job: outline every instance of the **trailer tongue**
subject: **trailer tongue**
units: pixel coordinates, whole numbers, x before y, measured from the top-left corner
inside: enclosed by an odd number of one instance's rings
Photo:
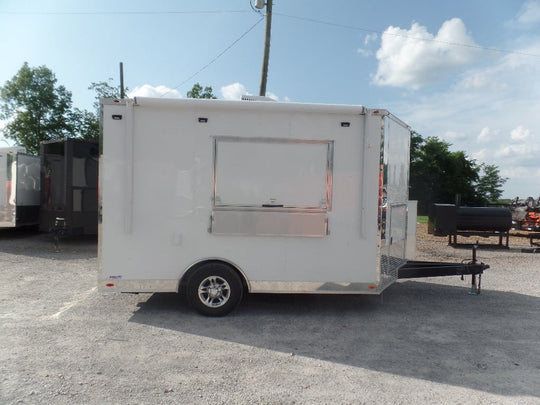
[[[488,269],[489,265],[477,262],[476,255],[476,246],[473,246],[472,260],[467,263],[453,263],[439,262],[417,261],[409,261],[398,270],[398,279],[424,278],[448,276],[460,276],[471,275],[471,293],[480,294],[481,286],[481,276],[484,270]]]

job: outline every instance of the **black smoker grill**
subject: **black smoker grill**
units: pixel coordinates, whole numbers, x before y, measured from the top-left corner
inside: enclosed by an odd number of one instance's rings
[[[479,236],[484,237],[495,236],[499,236],[499,246],[502,246],[502,238],[506,237],[506,242],[505,246],[508,247],[508,243],[509,231],[512,226],[512,216],[511,212],[508,208],[488,207],[463,207],[450,204],[433,204],[429,214],[428,225],[428,232],[437,236],[449,236],[449,244],[457,244],[457,235],[466,236]]]

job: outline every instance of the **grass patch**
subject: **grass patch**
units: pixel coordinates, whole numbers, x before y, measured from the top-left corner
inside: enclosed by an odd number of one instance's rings
[[[417,223],[424,224],[426,224],[428,221],[428,216],[417,216]]]

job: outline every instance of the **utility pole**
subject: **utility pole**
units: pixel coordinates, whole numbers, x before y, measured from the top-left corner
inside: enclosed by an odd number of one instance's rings
[[[120,94],[121,92],[120,98],[123,99],[125,98],[124,82],[123,67],[123,62],[120,62]]]
[[[266,0],[266,11],[265,34],[265,43],[264,48],[262,69],[260,87],[259,96],[266,96],[266,90],[268,70],[270,47],[271,31],[272,9],[272,0]],[[264,1],[258,0],[255,0],[255,8],[264,8]]]

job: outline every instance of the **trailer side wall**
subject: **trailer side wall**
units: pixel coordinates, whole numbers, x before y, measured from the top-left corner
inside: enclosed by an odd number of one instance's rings
[[[379,281],[378,196],[381,132],[366,132],[368,118],[363,107],[317,106],[260,102],[239,102],[188,100],[160,101],[141,99],[136,102],[104,103],[103,123],[104,135],[101,166],[102,222],[100,229],[101,289],[115,291],[176,291],[181,277],[193,265],[204,260],[219,259],[233,264],[245,277],[251,292],[310,292],[329,293],[376,292]],[[219,210],[242,216],[245,223],[240,231],[231,228],[230,223],[216,232],[215,214]],[[278,222],[288,215],[299,220],[298,232]],[[306,235],[301,216],[307,216],[317,231]],[[318,232],[321,218],[326,222],[325,232]],[[298,187],[306,187],[307,193],[296,193]],[[266,234],[257,231],[261,227],[272,230]],[[258,190],[249,188],[261,179]],[[330,154],[332,158],[330,171],[328,160]],[[233,182],[236,174],[240,183]]]

